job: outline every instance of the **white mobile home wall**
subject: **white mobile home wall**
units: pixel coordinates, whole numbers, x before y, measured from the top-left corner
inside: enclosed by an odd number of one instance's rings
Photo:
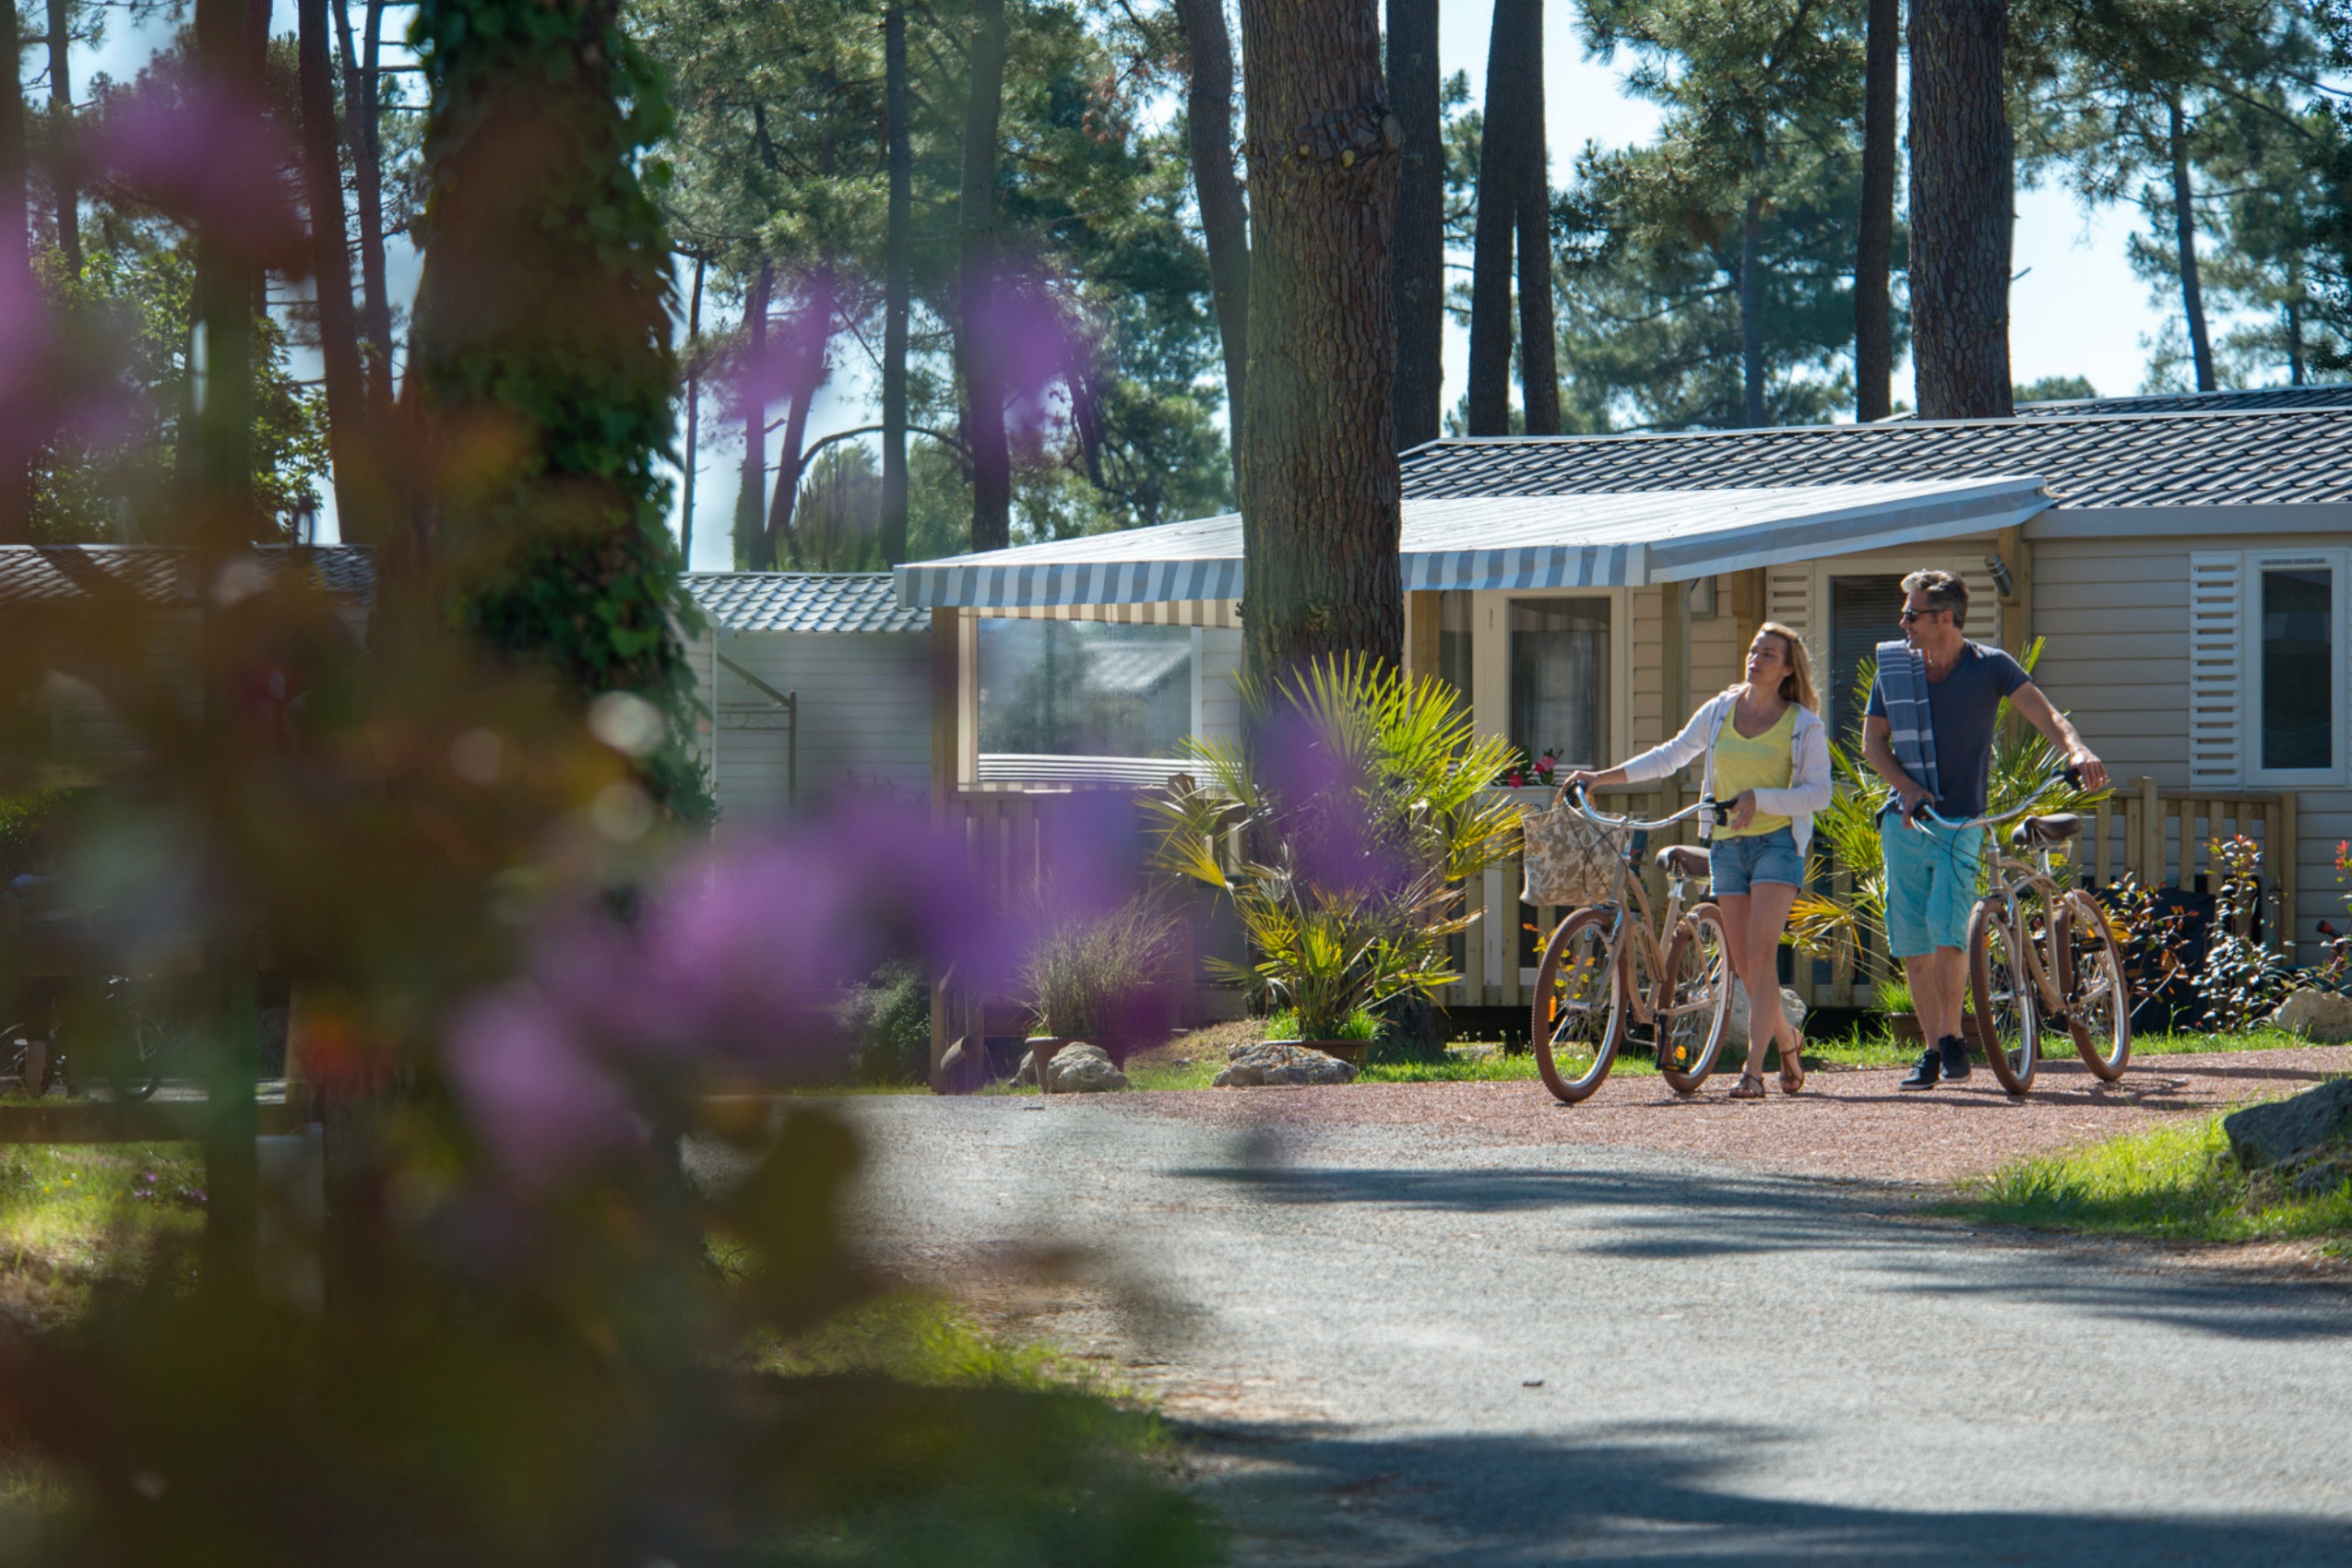
[[[802,807],[824,800],[849,787],[887,790],[907,800],[927,801],[931,777],[931,728],[927,632],[823,633],[718,632],[687,642],[699,702],[717,710],[767,703],[766,695],[716,659],[721,654],[778,690],[797,695],[797,800]],[[770,819],[787,810],[787,736],[778,730],[712,730],[712,714],[697,722],[702,754],[711,772],[722,822]]]

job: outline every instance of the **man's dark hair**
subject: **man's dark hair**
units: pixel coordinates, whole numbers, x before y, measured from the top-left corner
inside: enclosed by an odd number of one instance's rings
[[[1902,578],[1900,586],[1907,595],[1913,592],[1923,593],[1929,609],[1950,611],[1955,630],[1965,627],[1970,592],[1963,579],[1948,572],[1929,569],[1913,572]]]

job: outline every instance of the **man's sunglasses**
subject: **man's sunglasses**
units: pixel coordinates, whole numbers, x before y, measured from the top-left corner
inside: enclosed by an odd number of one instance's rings
[[[1945,612],[1941,607],[1933,607],[1924,610],[1914,610],[1907,607],[1900,612],[1898,619],[1901,624],[1908,624],[1928,615]]]

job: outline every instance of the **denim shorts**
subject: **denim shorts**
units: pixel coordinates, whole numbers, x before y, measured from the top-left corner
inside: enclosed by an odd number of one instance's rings
[[[1791,827],[1784,826],[1765,834],[1732,837],[1718,836],[1710,840],[1709,859],[1713,897],[1749,895],[1752,883],[1772,883],[1801,887],[1803,884],[1804,861],[1797,850]]]

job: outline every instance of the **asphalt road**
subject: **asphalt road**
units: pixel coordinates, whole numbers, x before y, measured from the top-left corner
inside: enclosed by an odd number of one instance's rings
[[[842,1102],[867,1130],[872,1161],[863,1201],[878,1248],[952,1273],[1010,1245],[1079,1246],[1173,1310],[1124,1325],[1124,1356],[1203,1425],[1204,1490],[1235,1522],[1244,1561],[1300,1562],[2352,1562],[2352,1295],[2339,1284],[2212,1270],[2150,1250],[1985,1234],[1917,1217],[1900,1195],[1623,1148],[1498,1148],[1460,1129],[1322,1128],[1241,1137],[1093,1100],[888,1099]]]

